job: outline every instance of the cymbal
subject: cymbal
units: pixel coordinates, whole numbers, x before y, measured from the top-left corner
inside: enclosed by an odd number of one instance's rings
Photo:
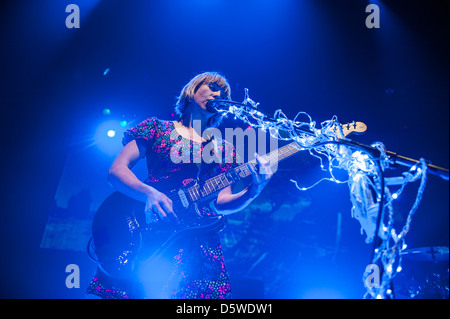
[[[421,261],[430,261],[434,262],[441,261],[449,261],[449,247],[439,246],[429,247],[414,248],[403,251],[401,254],[410,259]]]

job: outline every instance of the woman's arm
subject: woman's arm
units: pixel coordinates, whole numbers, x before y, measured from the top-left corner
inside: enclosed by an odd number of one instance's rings
[[[114,161],[109,171],[108,178],[108,182],[117,190],[134,199],[146,203],[145,214],[153,212],[158,214],[163,219],[167,218],[167,217],[176,219],[176,216],[173,211],[172,206],[172,201],[164,194],[152,187],[140,181],[131,170],[136,164],[146,153],[146,148],[145,143],[137,142],[133,140],[128,143],[125,146]]]

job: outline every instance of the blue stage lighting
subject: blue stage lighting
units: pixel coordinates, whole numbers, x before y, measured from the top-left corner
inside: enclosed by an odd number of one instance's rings
[[[123,133],[125,132],[126,128],[121,121],[117,120],[109,120],[101,123],[98,127],[95,133],[94,140],[94,144],[104,153],[108,155],[114,156],[118,154],[123,146],[122,141]]]
[[[114,130],[108,130],[107,135],[107,136],[112,138],[113,137],[116,135],[116,131]]]

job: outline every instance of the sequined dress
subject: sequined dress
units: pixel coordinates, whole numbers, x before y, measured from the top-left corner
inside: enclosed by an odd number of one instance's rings
[[[216,153],[221,155],[221,162],[214,161],[208,165],[201,161],[202,152],[207,145],[194,142],[183,137],[176,131],[173,122],[150,118],[125,132],[123,142],[124,146],[133,139],[146,143],[147,149],[146,157],[147,161],[148,177],[146,182],[151,185],[167,178],[189,165],[189,169],[196,170],[197,176],[202,179],[206,179],[224,172],[238,165],[234,148],[231,144],[220,138],[216,144]],[[213,233],[194,238],[183,244],[172,258],[172,268],[171,275],[160,294],[159,298],[214,299],[220,299],[231,298],[231,289],[228,275],[224,260],[220,239],[218,233]],[[125,282],[107,277],[98,269],[87,290],[87,294],[91,294],[104,298],[116,298],[121,299],[146,297],[144,290],[139,283]],[[204,214],[215,214],[210,209]]]

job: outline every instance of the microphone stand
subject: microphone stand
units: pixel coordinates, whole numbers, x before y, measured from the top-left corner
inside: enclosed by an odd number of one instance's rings
[[[415,165],[420,162],[420,161],[403,156],[391,151],[386,151],[386,153],[389,157],[391,160],[392,164],[397,164],[408,167],[411,167]],[[441,178],[448,181],[449,179],[449,169],[447,169],[428,163],[426,165],[428,169],[428,172]]]
[[[389,159],[389,163],[393,165],[397,165],[396,164],[411,168],[412,167],[421,162],[418,160],[409,158],[405,156],[400,155],[396,152],[385,150],[385,152]],[[362,149],[371,154],[376,158],[380,156],[381,152],[377,148],[354,141],[347,139],[339,139],[338,143],[355,147]],[[449,179],[449,169],[448,169],[427,163],[428,172],[441,178],[448,181]]]
[[[264,120],[273,123],[277,123],[277,120],[269,117],[268,115],[256,107],[260,103],[255,103],[249,99],[247,94],[246,100],[242,103],[228,100],[216,99],[209,102],[214,109],[219,112],[225,111],[217,108],[222,105],[231,106],[237,106],[241,108],[248,108],[257,112],[264,117]],[[421,162],[416,159],[412,159],[392,151],[384,150],[389,159],[389,163],[393,165],[401,165],[410,168]],[[379,150],[375,147],[358,142],[348,139],[340,139],[334,142],[362,149],[371,154],[375,158],[379,158],[381,154]],[[430,163],[427,163],[428,172],[441,178],[448,181],[449,179],[449,169],[437,166]],[[314,133],[305,129],[296,127],[294,128],[297,132],[314,136]],[[250,103],[245,103],[246,101],[250,101]],[[290,126],[289,129],[293,129]],[[224,112],[229,112],[228,110]]]

